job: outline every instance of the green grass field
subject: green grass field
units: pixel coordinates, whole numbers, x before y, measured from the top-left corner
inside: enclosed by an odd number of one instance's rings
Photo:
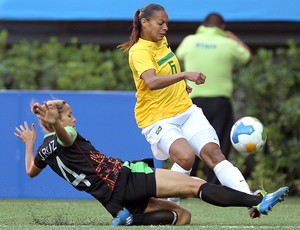
[[[0,229],[28,229],[32,230],[39,229],[99,229],[104,230],[114,228],[110,226],[112,218],[106,211],[101,204],[94,200],[6,200],[0,200]],[[184,226],[160,226],[161,229],[186,229],[190,230],[203,229],[215,230],[222,229],[300,229],[300,198],[291,197],[287,197],[285,201],[275,206],[268,216],[263,216],[259,219],[252,220],[248,215],[246,209],[237,207],[221,208],[207,204],[200,200],[194,199],[185,199],[181,201],[182,206],[188,208],[192,213],[192,224]],[[149,229],[149,226],[134,226],[125,228],[138,230],[143,229]],[[157,229],[157,226],[151,226],[152,229]],[[118,227],[124,229],[125,227]]]

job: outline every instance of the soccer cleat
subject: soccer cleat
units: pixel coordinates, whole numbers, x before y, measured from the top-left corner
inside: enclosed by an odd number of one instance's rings
[[[133,217],[128,210],[128,209],[125,208],[119,212],[117,216],[112,222],[112,226],[120,226],[124,225],[127,226],[132,225],[133,221]]]
[[[253,206],[253,208],[257,210],[262,214],[263,214],[267,215],[268,213],[272,208],[275,205],[279,202],[283,201],[285,196],[288,194],[289,190],[290,189],[286,186],[285,186],[272,193],[271,193],[264,195],[262,200],[261,203],[256,206]]]
[[[261,214],[258,210],[252,207],[253,208],[248,208],[248,212],[250,216],[252,219],[256,218],[260,218]],[[262,189],[257,190],[252,194],[258,196],[263,196],[267,194],[268,193],[264,190],[263,186]]]

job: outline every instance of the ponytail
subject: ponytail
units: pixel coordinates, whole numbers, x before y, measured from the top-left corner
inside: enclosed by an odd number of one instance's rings
[[[127,51],[138,41],[138,40],[140,36],[141,26],[140,17],[139,19],[140,11],[141,10],[137,10],[134,15],[133,23],[131,27],[132,29],[132,30],[129,41],[121,44],[116,47],[120,49],[122,50]]]
[[[148,4],[141,9],[137,10],[134,15],[133,22],[132,27],[131,25],[132,30],[129,41],[121,44],[116,47],[122,50],[127,51],[137,42],[140,37],[141,32],[142,28],[141,23],[141,19],[146,18],[144,19],[150,20],[154,11],[158,11],[165,10],[161,5],[155,4]]]

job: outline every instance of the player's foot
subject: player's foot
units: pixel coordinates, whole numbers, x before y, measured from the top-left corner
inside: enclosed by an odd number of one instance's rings
[[[180,204],[180,198],[178,197],[171,197],[173,198],[168,198],[167,200],[174,203],[178,205]]]
[[[132,225],[133,221],[133,217],[131,213],[125,208],[119,212],[117,216],[112,222],[112,226],[131,225]]]
[[[250,208],[248,208],[248,212],[250,216],[252,219],[256,218],[260,218],[261,214],[258,210],[252,207]],[[263,196],[267,194],[267,192],[262,188],[263,189],[259,189],[254,192],[253,195],[259,196]]]
[[[289,190],[290,189],[286,186],[285,186],[272,193],[271,193],[264,195],[262,200],[261,203],[256,206],[253,206],[253,208],[257,210],[262,214],[263,214],[267,215],[268,213],[272,208],[275,205],[279,202],[283,201],[285,196],[288,194]]]

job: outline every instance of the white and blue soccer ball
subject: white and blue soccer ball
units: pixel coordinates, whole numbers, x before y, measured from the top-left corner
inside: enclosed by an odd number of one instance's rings
[[[252,154],[257,152],[263,148],[266,142],[267,138],[267,134],[264,126],[257,118],[249,116],[246,116],[241,118],[235,122],[235,123],[232,127],[230,135],[230,139],[233,146],[238,152],[243,153]]]

